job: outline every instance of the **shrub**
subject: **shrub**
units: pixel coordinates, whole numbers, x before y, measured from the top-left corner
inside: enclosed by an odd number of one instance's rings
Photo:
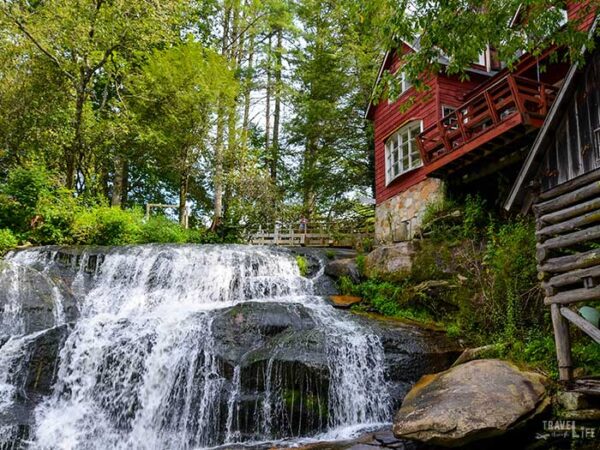
[[[490,219],[489,213],[486,210],[486,202],[480,196],[475,196],[467,195],[463,209],[464,211],[464,215],[462,225],[462,238],[479,238],[484,234]]]
[[[300,273],[303,277],[307,275],[309,270],[308,265],[307,259],[303,256],[301,255],[296,255],[296,260]]]
[[[366,272],[366,258],[364,254],[358,254],[356,258],[356,263],[358,271],[360,276],[365,276]]]
[[[81,201],[73,196],[70,191],[63,189],[58,189],[50,196],[45,196],[39,199],[35,214],[39,220],[33,227],[28,234],[28,238],[32,243],[44,245],[49,244],[72,244],[71,227],[75,217],[82,212]]]
[[[75,216],[71,231],[74,243],[80,244],[97,245],[123,245],[137,243],[140,239],[142,219],[142,215],[141,211],[136,209],[130,210],[123,210],[119,208],[104,206],[100,206],[84,210]]]
[[[34,166],[32,167],[19,167],[11,169],[7,181],[0,189],[0,226],[9,228],[15,231],[24,232],[28,230],[37,206],[40,199],[51,195],[52,187],[52,180],[50,174],[42,167]]]
[[[0,229],[0,255],[4,254],[9,250],[17,246],[19,242],[12,232],[8,229]]]
[[[194,239],[193,232],[187,232],[178,223],[171,220],[164,216],[154,216],[141,225],[140,234],[140,243],[183,243]]]

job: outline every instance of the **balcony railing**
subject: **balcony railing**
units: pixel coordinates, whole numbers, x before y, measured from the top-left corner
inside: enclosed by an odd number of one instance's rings
[[[489,133],[490,139],[502,132],[499,128],[509,126],[506,130],[520,123],[540,126],[557,94],[558,88],[551,85],[512,75],[507,75],[484,91],[475,96],[467,102],[426,129],[417,138],[417,143],[423,160],[426,165],[460,149],[469,150],[464,147],[479,137],[478,142],[485,143],[485,135]]]

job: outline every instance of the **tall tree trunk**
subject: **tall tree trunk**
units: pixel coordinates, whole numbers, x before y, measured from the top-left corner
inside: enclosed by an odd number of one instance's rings
[[[123,208],[127,205],[128,201],[129,179],[129,163],[128,159],[124,157],[122,165],[121,182],[122,189],[121,190],[121,207]]]
[[[253,35],[250,39],[248,54],[248,59],[247,72],[244,89],[244,105],[242,125],[242,145],[245,149],[248,143],[249,127],[249,120],[251,101],[253,81],[254,45],[254,38]]]
[[[126,165],[125,158],[121,156],[117,156],[115,159],[115,164],[113,178],[113,186],[111,198],[111,206],[116,207],[121,207],[123,202],[123,190],[125,163]]]
[[[273,183],[277,183],[278,172],[280,138],[279,139],[280,131],[281,103],[282,91],[282,76],[283,44],[283,29],[280,27],[277,31],[277,40],[275,68],[275,103],[273,127],[273,136],[271,152],[270,169],[270,173]]]
[[[74,125],[74,137],[70,146],[65,149],[65,182],[67,189],[72,190],[75,188],[75,180],[77,168],[77,161],[80,160],[83,152],[83,114],[86,98],[86,84],[83,80],[76,88],[76,105],[73,127]]]
[[[182,227],[187,227],[187,200],[189,180],[189,169],[187,168],[180,174],[179,199],[179,222]]]
[[[272,38],[272,34],[269,34],[268,41],[267,53],[266,58],[266,72],[267,76],[266,89],[265,131],[265,151],[268,156],[269,160],[269,167],[270,165],[270,139],[271,107],[272,80],[271,73],[271,58]]]
[[[224,167],[224,142],[225,120],[224,102],[220,99],[218,103],[217,128],[215,141],[213,182],[214,186],[214,199],[213,218],[211,228],[213,231],[217,229],[221,226],[223,217]],[[231,14],[231,6],[228,4],[223,16],[223,29],[221,54],[227,57],[227,50],[229,42],[229,38]]]
[[[236,157],[240,157],[237,147],[237,113],[238,97],[234,102],[226,107],[227,115],[227,149],[224,158],[224,165],[223,169],[224,175],[231,172],[236,161]],[[238,35],[240,27],[240,0],[234,0],[232,7],[232,21],[231,30],[232,40],[227,57],[231,66],[236,73],[239,66],[241,48],[243,45],[243,36]],[[230,183],[224,183],[224,188],[222,204],[222,216],[226,220],[232,195],[232,189]]]

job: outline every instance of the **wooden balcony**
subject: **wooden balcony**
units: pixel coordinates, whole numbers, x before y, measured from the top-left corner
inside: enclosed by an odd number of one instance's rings
[[[424,164],[430,167],[431,171],[437,171],[474,150],[484,147],[490,151],[509,142],[501,137],[507,133],[515,137],[529,129],[541,127],[552,103],[556,97],[558,91],[557,87],[519,76],[507,75],[484,91],[476,95],[467,102],[423,131],[416,139]],[[518,126],[519,132],[514,131]]]

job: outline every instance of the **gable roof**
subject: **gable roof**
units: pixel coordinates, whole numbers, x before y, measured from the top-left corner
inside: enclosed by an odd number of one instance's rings
[[[526,193],[526,182],[533,177],[539,166],[544,155],[543,151],[547,146],[552,138],[552,132],[562,116],[562,113],[566,110],[574,92],[577,88],[576,77],[579,66],[576,62],[571,67],[565,78],[564,82],[558,93],[556,98],[552,105],[541,129],[537,136],[531,149],[528,154],[516,180],[512,187],[507,199],[504,204],[505,210],[510,210],[514,208],[518,202],[522,201]],[[589,32],[592,37],[597,25],[598,17],[596,17]],[[586,49],[584,46],[581,53],[585,53]]]
[[[376,91],[385,71],[394,55],[401,46],[396,49],[386,51],[371,92],[371,96],[364,117],[365,119],[369,119],[373,108],[376,104],[374,103]],[[404,40],[401,41],[401,44],[406,45],[411,51],[418,52],[421,48],[421,38],[419,35],[411,44]],[[479,74],[491,76],[497,73],[494,71],[484,71],[471,67],[465,70]],[[445,56],[440,56],[437,61],[443,65],[448,65],[450,60]]]
[[[367,107],[364,118],[368,119],[370,115],[372,109],[374,105],[375,95],[378,86],[384,73],[397,49],[392,50],[387,50],[384,56],[376,79],[373,86],[368,106]],[[402,43],[414,51],[418,51],[420,48],[420,37],[414,41],[413,45],[403,40]]]

